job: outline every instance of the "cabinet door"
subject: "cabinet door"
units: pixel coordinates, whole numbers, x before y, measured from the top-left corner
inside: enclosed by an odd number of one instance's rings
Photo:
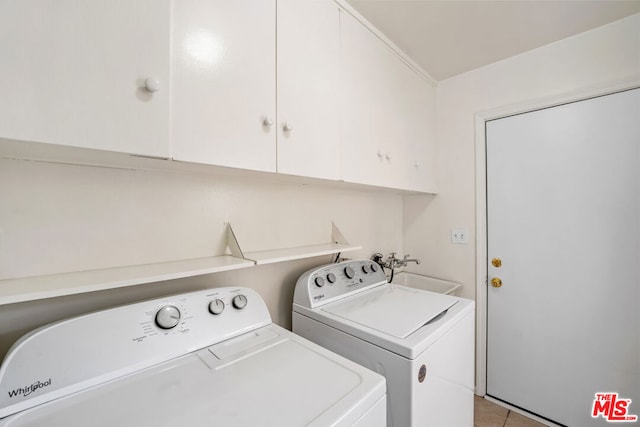
[[[281,173],[331,179],[340,179],[340,142],[338,100],[339,36],[339,12],[335,2],[328,0],[278,0],[277,13],[277,99],[278,105],[277,170]]]
[[[168,136],[169,102],[169,55],[170,7],[169,0],[0,0],[0,92],[2,99],[0,106],[0,137],[167,157],[169,148]],[[156,79],[158,92],[151,92],[145,89],[146,78]]]
[[[344,181],[389,187],[392,186],[389,162],[385,157],[386,153],[393,159],[389,149],[394,139],[387,112],[395,101],[388,68],[394,54],[366,28],[347,13],[341,13],[341,83],[341,102],[342,177]]]
[[[430,83],[426,81],[412,69],[406,66],[402,72],[403,77],[399,83],[399,99],[401,103],[402,113],[396,117],[401,123],[401,136],[398,140],[399,148],[404,152],[403,163],[398,165],[398,173],[401,177],[400,185],[406,190],[430,193],[436,193],[437,189],[435,181],[435,132],[436,108],[435,87]]]
[[[171,48],[172,52],[172,84],[171,137],[172,157],[177,160],[275,172],[276,164],[275,98],[276,94],[275,33],[275,0],[181,0],[173,3]]]
[[[342,175],[345,181],[415,191],[429,191],[433,187],[425,175],[432,170],[428,157],[433,152],[433,133],[435,118],[435,94],[430,84],[425,81],[379,38],[352,17],[343,12],[341,16],[341,47],[342,79],[341,83],[342,103],[341,109],[342,119]]]

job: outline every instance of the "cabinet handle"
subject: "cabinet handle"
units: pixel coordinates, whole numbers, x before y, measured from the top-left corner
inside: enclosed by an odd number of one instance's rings
[[[271,127],[273,125],[273,121],[271,120],[267,117],[265,117],[262,122],[263,126],[267,127]]]
[[[377,152],[377,156],[382,160],[385,156],[385,154],[380,148]]]
[[[286,132],[291,132],[293,131],[293,127],[289,124],[290,123],[284,122],[283,127],[283,131]]]
[[[388,152],[387,154],[386,152],[385,157],[387,161],[391,161],[392,157]]]
[[[152,93],[156,92],[160,90],[160,82],[158,79],[152,78],[148,77],[150,78],[146,78],[144,83],[145,87],[145,88],[148,92]]]
[[[420,168],[420,162],[418,161],[414,161],[414,162],[413,166],[417,169]]]

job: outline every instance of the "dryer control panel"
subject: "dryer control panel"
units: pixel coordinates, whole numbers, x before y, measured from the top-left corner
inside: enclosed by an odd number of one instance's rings
[[[376,262],[369,260],[352,260],[344,262],[324,265],[305,272],[297,281],[294,296],[294,303],[304,307],[314,308],[344,297],[350,294],[354,294],[373,287],[381,285],[386,283],[386,278],[382,268]]]
[[[189,353],[224,341],[271,324],[271,318],[263,299],[253,289],[235,286],[217,288],[171,296],[114,308],[72,318],[45,326],[24,336],[13,345],[0,367],[0,418],[36,405]]]

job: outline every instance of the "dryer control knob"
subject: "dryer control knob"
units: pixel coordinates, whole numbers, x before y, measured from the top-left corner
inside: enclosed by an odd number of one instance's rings
[[[172,305],[167,305],[158,310],[155,317],[155,321],[158,326],[163,329],[171,329],[177,325],[181,319],[181,315],[180,311],[176,306]]]
[[[344,272],[347,277],[347,278],[352,279],[355,275],[355,271],[350,267],[348,266],[344,268]]]
[[[247,297],[244,295],[240,294],[233,297],[232,301],[233,307],[240,310],[245,308],[247,304]]]
[[[215,299],[209,303],[209,312],[214,315],[218,315],[222,313],[225,309],[225,305],[223,301],[219,299]]]
[[[325,282],[323,278],[321,277],[316,277],[314,281],[315,285],[318,287],[323,287],[325,284]]]

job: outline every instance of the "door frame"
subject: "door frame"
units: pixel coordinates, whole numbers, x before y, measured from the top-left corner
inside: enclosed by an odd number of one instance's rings
[[[487,275],[487,237],[486,168],[487,163],[486,154],[486,142],[485,125],[487,121],[575,102],[628,90],[640,88],[640,75],[635,75],[631,78],[607,83],[540,99],[478,112],[475,115],[475,199],[476,221],[476,375],[476,384],[475,393],[480,396],[485,396],[487,385],[486,373],[487,369]]]

